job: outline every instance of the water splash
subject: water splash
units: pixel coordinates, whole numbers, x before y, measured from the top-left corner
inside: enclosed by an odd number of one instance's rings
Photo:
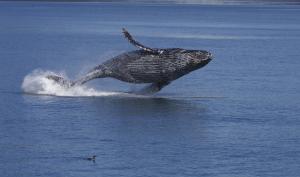
[[[104,96],[125,95],[129,95],[129,94],[122,92],[115,92],[103,91],[95,90],[94,88],[90,88],[84,85],[76,86],[67,88],[50,79],[46,78],[47,75],[58,75],[68,79],[68,77],[63,73],[57,73],[50,71],[34,70],[33,72],[25,76],[21,87],[25,93],[34,94],[44,95],[63,96],[77,97],[90,96]]]

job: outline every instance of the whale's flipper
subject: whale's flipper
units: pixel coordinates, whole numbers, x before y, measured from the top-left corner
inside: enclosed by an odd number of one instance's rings
[[[153,83],[137,92],[138,94],[149,95],[153,94],[161,90],[161,89],[171,83],[169,82],[159,82],[157,83]]]
[[[122,28],[124,36],[129,40],[129,42],[138,48],[139,48],[145,51],[150,52],[157,53],[161,53],[159,50],[150,48],[151,47],[147,47],[143,45],[135,40],[133,38],[129,32],[124,28]]]

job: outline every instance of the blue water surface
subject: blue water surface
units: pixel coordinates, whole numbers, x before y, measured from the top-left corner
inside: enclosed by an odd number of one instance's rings
[[[300,38],[300,6],[271,5],[213,5],[140,4],[126,3],[40,3],[0,2],[0,9],[0,177],[24,177],[45,176],[50,177],[113,176],[140,177],[227,176],[251,177],[256,176],[299,176],[300,172]],[[136,49],[122,37],[121,27],[126,27],[138,40],[148,46],[159,48],[175,47],[208,50],[214,54],[214,60],[205,67],[175,81],[154,96],[142,97],[116,95],[100,96],[50,96],[25,93],[21,86],[25,76],[37,69],[63,72],[72,79],[98,64],[118,54]],[[87,87],[103,93],[114,91],[123,92],[139,87],[111,79],[99,79],[88,83]],[[93,155],[97,155],[95,163],[84,159]]]

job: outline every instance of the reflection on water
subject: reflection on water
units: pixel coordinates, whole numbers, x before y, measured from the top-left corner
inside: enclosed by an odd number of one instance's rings
[[[44,120],[53,118],[50,117],[56,117],[62,114],[69,118],[60,121],[68,121],[71,119],[78,119],[78,121],[85,121],[108,122],[113,123],[115,127],[119,124],[119,128],[140,126],[150,121],[159,122],[163,124],[169,122],[168,124],[164,125],[172,129],[172,126],[192,127],[194,121],[204,121],[209,119],[209,111],[207,102],[211,99],[206,98],[201,100],[189,100],[165,98],[145,97],[121,97],[117,96],[101,97],[65,97],[43,96],[39,96],[23,95],[24,103],[32,108],[23,113],[25,117],[30,117],[34,114]],[[102,126],[101,123],[92,126]],[[89,113],[89,117],[85,115]],[[124,123],[129,125],[121,125]]]
[[[170,117],[175,116],[173,117],[188,116],[195,115],[204,116],[208,110],[207,109],[207,104],[202,104],[212,100],[220,98],[213,98],[208,97],[200,98],[195,98],[191,100],[191,98],[184,99],[184,97],[164,98],[162,94],[160,97],[151,96],[143,97],[114,96],[96,97],[60,97],[40,95],[30,95],[24,94],[23,96],[24,104],[31,105],[32,107],[50,109],[62,109],[60,110],[69,109],[85,109],[85,111],[92,111],[96,112],[100,115],[120,115],[125,117],[136,116],[143,116],[158,117],[163,116]]]
[[[174,115],[176,117],[182,115],[190,110],[194,110],[194,112],[198,112],[205,113],[206,109],[200,104],[195,104],[188,101],[182,100],[173,99],[165,98],[135,98],[117,97],[113,98],[112,96],[107,98],[98,98],[92,99],[92,103],[95,109],[99,109],[107,111],[113,114],[119,114],[124,116],[129,115],[134,115],[147,116],[149,115],[155,117],[158,113],[166,116]]]

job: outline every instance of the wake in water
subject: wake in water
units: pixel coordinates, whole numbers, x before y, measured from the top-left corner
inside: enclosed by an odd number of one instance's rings
[[[34,94],[46,95],[61,96],[79,97],[86,96],[109,96],[120,95],[118,96],[125,95],[123,96],[130,95],[130,94],[122,92],[118,92],[100,91],[88,87],[84,85],[78,85],[71,87],[65,87],[62,85],[58,83],[53,80],[48,79],[47,76],[52,75],[56,75],[61,76],[64,78],[68,79],[68,78],[65,74],[61,73],[57,73],[50,71],[49,71],[36,70],[26,76],[25,77],[22,84],[22,88],[25,93]]]
[[[93,88],[88,87],[85,85],[75,85],[71,87],[67,87],[56,81],[51,79],[48,79],[47,76],[52,75],[60,76],[65,79],[69,80],[67,76],[63,73],[56,73],[51,71],[35,70],[33,72],[25,76],[21,87],[24,92],[29,94],[44,95],[58,96],[69,97],[96,97],[113,96],[124,97],[147,98],[155,98],[178,99],[197,99],[220,98],[225,98],[218,96],[182,96],[184,97],[176,96],[163,96],[143,95],[139,94],[142,90],[134,90],[130,93],[126,92],[121,92],[103,91],[97,90]],[[151,89],[151,87],[147,87],[143,90]]]

